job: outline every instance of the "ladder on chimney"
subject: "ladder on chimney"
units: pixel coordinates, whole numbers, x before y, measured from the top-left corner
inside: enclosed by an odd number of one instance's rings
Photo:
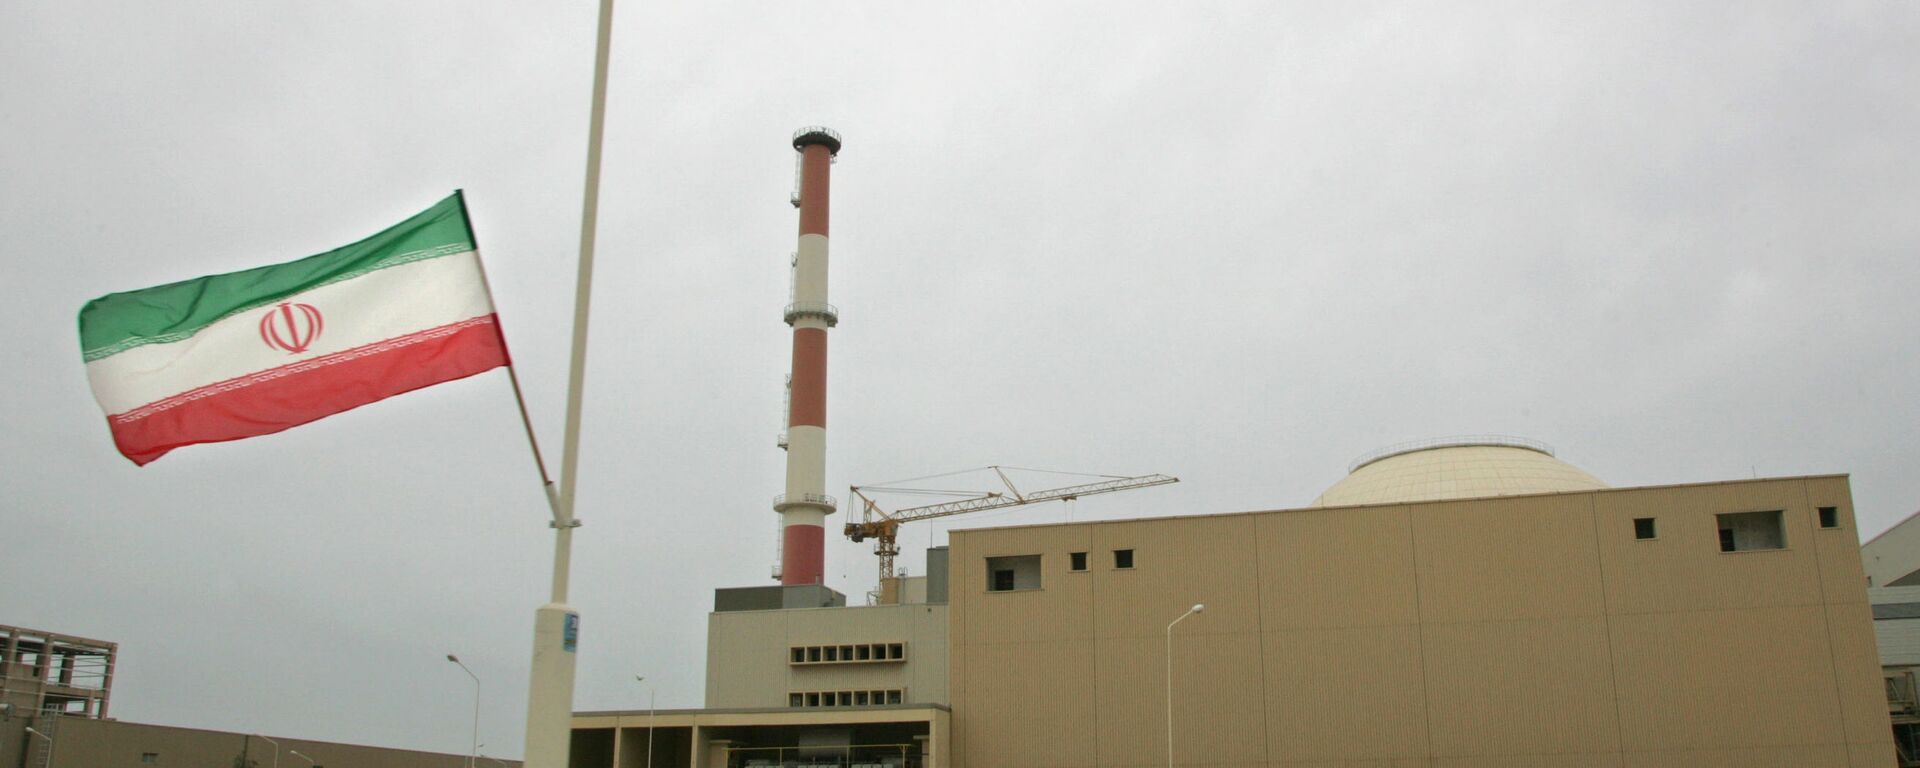
[[[44,734],[46,738],[39,738],[26,734],[34,744],[34,751],[30,754],[26,768],[49,768],[54,744],[53,739],[58,738],[56,734],[59,715],[55,710],[47,710],[35,719],[35,731]]]

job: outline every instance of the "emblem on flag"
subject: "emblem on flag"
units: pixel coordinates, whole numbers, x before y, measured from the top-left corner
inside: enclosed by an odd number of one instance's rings
[[[310,304],[291,304],[287,302],[280,302],[277,307],[262,316],[259,327],[261,338],[270,347],[294,354],[306,351],[319,335],[323,327],[322,314]]]

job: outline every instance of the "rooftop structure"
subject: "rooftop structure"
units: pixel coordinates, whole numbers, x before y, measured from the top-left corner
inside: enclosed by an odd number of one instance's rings
[[[1519,437],[1482,435],[1433,439],[1395,445],[1365,454],[1351,463],[1349,475],[1325,490],[1310,506],[1319,507],[1422,501],[1594,490],[1608,486],[1585,471],[1557,459],[1552,448],[1544,443]]]

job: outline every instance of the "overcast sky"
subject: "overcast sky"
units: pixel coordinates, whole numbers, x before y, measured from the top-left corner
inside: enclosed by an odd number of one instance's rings
[[[1178,474],[1182,484],[1077,501],[1075,520],[1305,506],[1363,451],[1407,439],[1487,431],[1534,437],[1614,486],[1850,472],[1863,539],[1920,508],[1920,141],[1920,2],[1651,2],[1359,3],[624,3],[617,9],[572,599],[583,613],[577,708],[645,707],[644,673],[666,707],[700,706],[711,589],[770,583],[789,331],[780,321],[794,236],[792,130],[825,123],[846,136],[834,179],[828,490],[996,463],[1085,472]],[[484,681],[480,740],[501,757],[520,754],[532,616],[548,591],[552,534],[505,374],[495,371],[261,439],[181,450],[142,470],[117,455],[83,376],[74,315],[93,296],[296,258],[362,238],[465,187],[505,328],[548,451],[559,451],[594,31],[593,3],[438,0],[345,2],[0,0],[0,621],[121,642],[113,714],[130,720],[457,752],[467,749],[472,683],[442,656],[457,652]],[[876,578],[868,548],[829,536],[829,583],[859,599]],[[1060,505],[905,529],[903,566],[953,526],[1058,521]]]

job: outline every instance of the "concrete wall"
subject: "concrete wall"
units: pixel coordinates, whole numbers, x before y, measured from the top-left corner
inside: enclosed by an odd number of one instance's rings
[[[945,768],[951,716],[944,706],[897,706],[823,709],[718,709],[661,711],[652,715],[645,711],[577,712],[573,716],[571,768],[644,768],[646,736],[650,729],[658,731],[653,764],[657,768],[725,766],[729,748],[750,750],[741,760],[775,755],[766,746],[794,747],[812,735],[833,732],[893,734],[880,741],[864,738],[856,740],[860,745],[920,743],[925,751],[924,768]]]
[[[1176,764],[1199,766],[1780,766],[1891,766],[1894,759],[1847,480],[1836,476],[1410,504],[951,532],[951,681],[955,765],[970,768],[1146,766],[1166,763],[1166,625],[1196,602],[1208,608],[1178,625],[1172,643]],[[1785,549],[1721,553],[1715,513],[1783,509]],[[987,557],[1029,554],[1043,557],[1040,589],[990,594],[982,568]],[[1657,517],[1658,539],[1634,539],[1635,517]],[[1816,528],[1817,506],[1839,506],[1839,528]],[[1135,550],[1133,569],[1113,568],[1114,549]],[[1088,572],[1068,571],[1070,552],[1090,552]]]
[[[126,768],[181,767],[232,768],[242,756],[261,768],[274,765],[275,749],[266,740],[244,734],[105,720],[63,718],[58,727],[52,768]],[[352,745],[269,736],[279,744],[279,764],[285,767],[306,766],[307,762],[287,753],[295,749],[313,758],[319,765],[331,768],[460,768],[466,764],[466,756]],[[142,762],[145,753],[156,755],[152,763]],[[519,761],[504,761],[509,767],[518,768]]]
[[[861,689],[905,689],[904,703],[946,704],[947,698],[947,606],[935,604],[903,605],[763,611],[718,612],[710,614],[707,662],[706,707],[717,708],[786,707],[789,692]],[[789,648],[795,646],[880,642],[908,644],[905,663],[865,663],[796,666],[790,663]]]
[[[1873,588],[1868,590],[1875,617],[1874,626],[1880,662],[1883,667],[1920,667],[1920,587],[1895,587],[1891,588]]]
[[[1863,565],[1871,587],[1894,587],[1913,586],[1920,578],[1920,513],[1916,513],[1866,542],[1862,547]]]

